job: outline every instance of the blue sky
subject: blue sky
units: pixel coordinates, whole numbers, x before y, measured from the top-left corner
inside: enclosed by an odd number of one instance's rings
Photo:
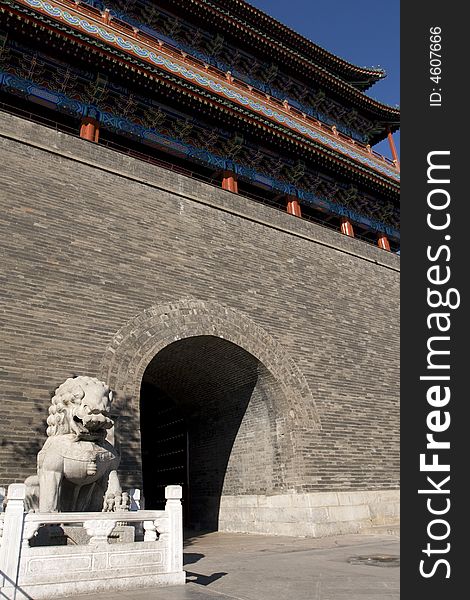
[[[399,59],[400,31],[399,27],[400,15],[399,10],[400,4],[398,0],[250,0],[251,4],[261,9],[324,48],[355,64],[363,66],[381,66],[387,73],[387,78],[374,85],[366,94],[393,106],[400,104],[400,64]],[[386,141],[374,147],[379,152],[391,157],[388,143]],[[398,132],[394,137],[399,153],[400,137]]]

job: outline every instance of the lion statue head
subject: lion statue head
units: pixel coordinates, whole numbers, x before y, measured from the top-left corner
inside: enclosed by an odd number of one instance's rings
[[[68,379],[56,389],[49,408],[49,415],[47,419],[47,437],[69,434],[75,434],[78,439],[91,440],[104,439],[107,430],[113,427],[114,423],[109,415],[113,397],[113,393],[105,383],[96,378],[85,376],[79,376]]]

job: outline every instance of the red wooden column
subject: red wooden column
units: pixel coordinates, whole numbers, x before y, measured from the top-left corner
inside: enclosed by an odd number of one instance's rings
[[[110,16],[110,11],[109,9],[105,9],[104,12],[101,13],[102,21],[103,19],[104,23],[108,24],[111,22],[112,18],[111,14]]]
[[[301,217],[302,216],[301,211],[301,207],[297,197],[288,194],[287,199],[287,211],[288,213],[297,217]]]
[[[238,193],[238,185],[237,178],[236,174],[232,171],[224,171],[222,181],[222,188],[226,190],[234,193]]]
[[[390,128],[388,131],[388,140],[392,155],[394,161],[398,169],[400,169],[400,164],[396,148]]]
[[[94,142],[98,142],[99,138],[99,123],[97,120],[90,117],[84,117],[82,120],[80,130],[80,137],[88,140]]]
[[[349,219],[345,217],[341,217],[341,233],[350,237],[355,237],[353,225]]]
[[[386,235],[383,234],[379,235],[378,240],[377,242],[379,247],[387,251],[391,250],[389,241]]]

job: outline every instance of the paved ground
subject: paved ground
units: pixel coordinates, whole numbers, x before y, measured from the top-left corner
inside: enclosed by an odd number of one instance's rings
[[[185,567],[188,584],[182,586],[145,590],[75,596],[75,600],[150,600],[399,600],[399,568],[348,563],[350,557],[377,555],[399,557],[399,539],[395,536],[361,535],[334,537],[317,540],[311,539],[214,533],[187,539],[185,543]]]

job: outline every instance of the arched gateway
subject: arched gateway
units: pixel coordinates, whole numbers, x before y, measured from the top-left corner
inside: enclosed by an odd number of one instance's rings
[[[399,110],[369,98],[364,91],[384,76],[383,71],[355,66],[315,46],[244,2],[208,2],[204,0],[141,0],[127,4],[118,0],[94,1],[12,0],[2,12],[9,34],[2,42],[0,133],[2,207],[0,246],[4,273],[0,297],[6,304],[0,349],[0,487],[23,480],[34,472],[37,445],[42,445],[48,390],[74,373],[103,379],[122,395],[116,429],[122,452],[121,473],[124,487],[144,487],[148,502],[157,502],[164,473],[185,483],[188,519],[220,529],[316,536],[356,532],[397,522],[399,475],[399,166],[391,135],[399,128]],[[374,144],[389,138],[394,161],[376,155]],[[257,80],[253,65],[270,74],[269,93]],[[206,43],[218,35],[223,42],[218,59]],[[174,40],[166,4],[182,26]],[[276,73],[268,59],[276,47]],[[292,60],[294,49],[308,60]],[[243,23],[234,37],[233,22]],[[225,68],[237,56],[236,69]]]
[[[313,397],[305,378],[280,345],[273,338],[246,316],[215,303],[189,299],[175,303],[155,305],[136,316],[117,333],[106,352],[101,368],[101,377],[123,395],[119,428],[124,470],[130,483],[143,488],[148,507],[159,507],[164,486],[173,483],[182,484],[185,490],[186,517],[188,525],[210,529],[238,529],[237,521],[250,519],[244,498],[285,494],[295,489],[302,472],[300,453],[296,452],[296,433],[308,425],[311,430],[320,427]]]

